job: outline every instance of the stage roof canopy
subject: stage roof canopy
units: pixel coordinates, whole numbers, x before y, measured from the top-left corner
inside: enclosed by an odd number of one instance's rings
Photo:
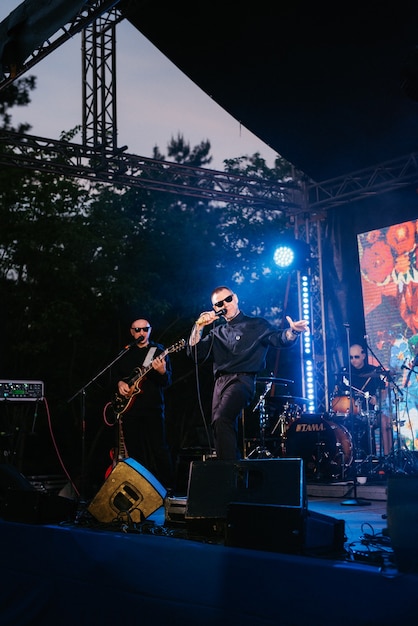
[[[413,1],[382,2],[376,0],[356,1],[347,4],[309,3],[303,1],[243,3],[214,0],[205,4],[187,0],[176,3],[163,3],[152,0],[104,0],[95,8],[106,10],[116,5],[125,17],[186,75],[224,109],[278,153],[315,181],[320,182],[406,156],[417,151],[418,121],[418,3]],[[29,53],[86,6],[88,0],[24,0],[0,26],[0,67],[23,61]]]
[[[293,2],[224,3],[217,0],[207,3],[183,2],[162,4],[151,1],[123,0],[120,6],[128,20],[192,80],[230,114],[277,152],[316,181],[321,181],[401,157],[418,149],[418,3],[403,1],[386,3],[375,1],[341,4]]]

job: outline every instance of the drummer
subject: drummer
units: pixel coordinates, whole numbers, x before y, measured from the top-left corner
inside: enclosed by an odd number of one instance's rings
[[[353,404],[354,430],[351,435],[356,437],[356,446],[360,457],[362,450],[372,454],[389,454],[392,447],[391,419],[381,411],[381,396],[385,387],[385,380],[383,375],[379,374],[380,368],[371,365],[366,358],[366,348],[359,344],[352,344],[349,353],[351,369],[351,383]],[[348,368],[343,368],[336,389],[336,393],[346,394],[341,397],[333,398],[338,404],[343,400],[348,400],[344,406],[347,410],[345,416],[349,415],[350,397],[350,384]],[[370,426],[374,435],[369,431]]]
[[[379,368],[369,364],[366,358],[366,350],[362,345],[357,344],[350,345],[349,354],[351,369],[351,380],[352,396],[355,401],[354,413],[366,413],[378,409],[378,392],[386,387],[384,381],[379,374]],[[350,391],[350,387],[349,372],[348,368],[343,368],[335,390],[336,394],[340,393],[345,396],[349,395]],[[349,409],[349,402],[347,407]]]

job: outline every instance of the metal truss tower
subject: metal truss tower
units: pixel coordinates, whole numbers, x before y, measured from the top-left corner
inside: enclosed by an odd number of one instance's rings
[[[121,19],[120,11],[113,9],[101,15],[85,28],[82,32],[82,73],[83,121],[82,130],[83,144],[96,149],[100,148],[104,149],[109,148],[117,152],[117,120],[116,65],[116,25]]]
[[[323,292],[322,251],[323,226],[326,214],[311,214],[307,211],[294,216],[294,228],[295,236],[309,245],[311,253],[311,260],[308,272],[310,303],[310,325],[312,354],[310,358],[313,362],[315,371],[314,382],[315,387],[314,391],[316,412],[322,413],[328,410],[328,404],[329,392],[327,370],[326,329],[325,310]],[[302,313],[301,305],[302,297],[300,278],[300,271],[298,281],[300,313]],[[306,385],[306,378],[302,371],[302,382]],[[301,392],[306,395],[305,387]],[[302,370],[305,365],[302,361]],[[302,359],[303,351],[301,346]]]

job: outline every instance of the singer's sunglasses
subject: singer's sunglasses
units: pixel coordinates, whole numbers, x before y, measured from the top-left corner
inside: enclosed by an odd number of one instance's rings
[[[222,307],[225,302],[229,303],[231,302],[233,298],[233,294],[230,294],[230,295],[223,299],[218,302],[214,303],[213,306],[218,308]]]
[[[361,357],[361,355],[350,355],[350,359],[360,359]]]
[[[137,333],[142,332],[140,331],[147,332],[150,330],[150,326],[146,326],[144,327],[131,327],[131,331],[132,330]]]

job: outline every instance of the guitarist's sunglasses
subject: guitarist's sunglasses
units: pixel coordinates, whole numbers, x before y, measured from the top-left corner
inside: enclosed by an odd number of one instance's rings
[[[231,294],[225,298],[224,299],[219,301],[220,302],[213,303],[213,306],[219,308],[223,306],[224,302],[230,303],[231,302],[233,298],[233,294]]]
[[[131,331],[132,330],[137,333],[142,332],[140,331],[148,332],[150,330],[150,326],[145,326],[147,327],[131,327]]]

